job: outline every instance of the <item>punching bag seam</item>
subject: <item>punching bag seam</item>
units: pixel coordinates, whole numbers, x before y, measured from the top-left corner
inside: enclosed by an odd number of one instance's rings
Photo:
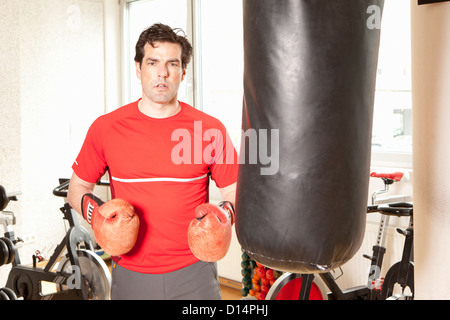
[[[287,259],[273,258],[269,256],[266,256],[262,254],[249,251],[249,250],[245,249],[244,251],[250,256],[252,257],[257,256],[261,257],[264,259],[270,260],[278,262],[299,263],[306,265],[309,265],[315,269],[319,270],[320,271],[329,271],[333,269],[333,267],[331,266],[317,264],[300,260]],[[348,260],[342,260],[338,261],[335,261],[335,263],[340,264],[345,262]]]

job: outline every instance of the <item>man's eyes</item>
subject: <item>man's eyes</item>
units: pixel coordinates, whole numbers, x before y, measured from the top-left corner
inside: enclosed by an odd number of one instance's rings
[[[178,67],[181,65],[177,62],[171,62],[167,64],[169,65],[167,66],[174,67]],[[156,66],[157,64],[157,62],[155,61],[148,61],[148,66]]]

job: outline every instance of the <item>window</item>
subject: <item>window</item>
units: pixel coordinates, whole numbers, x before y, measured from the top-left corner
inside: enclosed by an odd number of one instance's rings
[[[411,167],[412,139],[412,112],[410,34],[410,1],[386,1],[384,7],[381,28],[381,36],[376,87],[372,143],[372,152],[374,161],[395,162],[401,162],[401,166]]]
[[[201,65],[201,96],[197,104],[207,113],[220,119],[226,127],[235,146],[239,150],[241,135],[241,126],[243,95],[243,40],[242,1],[204,0],[198,9],[201,27],[198,31],[198,37],[201,41],[201,48],[196,47],[201,58],[197,60]]]
[[[229,132],[234,144],[238,148],[240,142],[243,87],[242,82],[243,65],[242,24],[242,3],[238,1],[208,0],[204,1],[181,0],[122,0],[123,26],[123,63],[124,85],[123,104],[137,100],[141,95],[141,87],[135,73],[134,59],[135,45],[139,35],[145,28],[157,22],[165,23],[174,28],[182,28],[186,33],[194,48],[194,56],[188,68],[186,77],[180,86],[179,100],[187,102],[211,115],[220,119],[224,124]]]
[[[167,24],[174,28],[180,28],[184,30],[192,44],[192,29],[189,22],[191,9],[190,0],[122,0],[123,38],[122,42],[123,50],[123,104],[135,101],[141,97],[141,87],[139,81],[136,76],[134,59],[135,51],[135,46],[139,36],[142,31],[153,24],[158,22]],[[193,104],[192,91],[192,73],[189,69],[187,76],[180,86],[179,95],[179,99]]]
[[[141,31],[155,22],[160,22],[184,29],[194,48],[194,56],[187,73],[187,77],[180,88],[179,98],[220,119],[226,126],[236,147],[239,148],[241,129],[243,86],[243,46],[242,1],[206,0],[122,0],[123,11],[124,31],[123,37],[124,61],[123,71],[124,75],[124,104],[140,97],[140,86],[135,74],[134,63],[134,46]],[[372,147],[372,162],[378,165],[386,164],[411,168],[412,134],[410,44],[410,14],[409,1],[386,1],[383,12],[375,101]]]

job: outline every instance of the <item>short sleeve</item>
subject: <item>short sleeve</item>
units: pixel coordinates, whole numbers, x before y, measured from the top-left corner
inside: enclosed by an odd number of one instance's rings
[[[107,166],[104,153],[102,132],[105,128],[102,128],[100,119],[98,119],[90,126],[80,151],[75,161],[72,166],[72,168],[77,176],[88,182],[95,183],[105,173]]]
[[[214,160],[210,167],[211,175],[212,180],[214,180],[218,188],[226,187],[236,182],[238,175],[238,159],[236,150],[227,131],[222,123],[218,128],[221,134],[217,135],[216,136],[224,137],[220,139],[215,139],[215,153]]]

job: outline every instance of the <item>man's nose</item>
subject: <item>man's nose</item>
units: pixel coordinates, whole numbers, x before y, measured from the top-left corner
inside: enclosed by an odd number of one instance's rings
[[[163,65],[158,69],[158,76],[164,78],[166,78],[168,75],[168,70],[167,66]]]

